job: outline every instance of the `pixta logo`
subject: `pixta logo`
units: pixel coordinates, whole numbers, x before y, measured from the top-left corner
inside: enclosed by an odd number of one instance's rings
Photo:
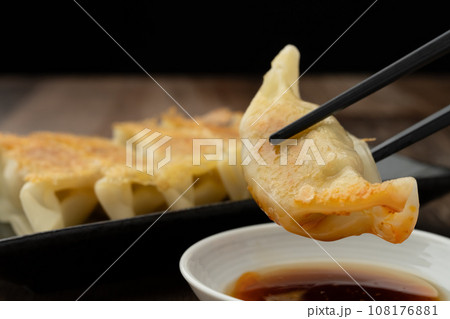
[[[165,150],[165,157],[161,159],[155,164],[155,152],[170,140],[173,139],[169,136],[162,136],[162,133],[157,132],[153,132],[149,129],[146,128],[127,140],[126,145],[126,165],[139,171],[144,172],[150,175],[154,175],[155,169],[159,169],[171,161],[171,146],[167,146]]]

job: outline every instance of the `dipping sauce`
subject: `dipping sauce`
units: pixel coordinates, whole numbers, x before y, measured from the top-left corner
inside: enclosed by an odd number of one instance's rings
[[[393,269],[377,266],[352,263],[341,264],[348,274],[335,263],[325,262],[323,263],[311,263],[282,266],[275,268],[269,268],[258,271],[243,273],[236,282],[231,285],[228,294],[239,299],[251,301],[284,301],[288,300],[297,301],[372,301],[372,298],[378,301],[433,301],[442,300],[438,290],[427,281],[415,275]]]

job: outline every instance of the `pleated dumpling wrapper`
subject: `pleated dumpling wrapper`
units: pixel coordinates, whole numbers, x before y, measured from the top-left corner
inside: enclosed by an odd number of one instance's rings
[[[410,235],[417,221],[419,205],[416,179],[409,177],[401,178],[382,182],[367,144],[351,135],[331,116],[295,136],[278,146],[272,146],[268,136],[319,106],[301,100],[298,87],[295,83],[299,75],[299,52],[294,46],[288,45],[272,60],[272,67],[266,74],[262,85],[243,116],[240,127],[241,139],[247,139],[255,146],[251,153],[247,147],[242,147],[242,157],[254,159],[243,166],[249,190],[260,207],[271,219],[289,231],[304,236],[326,241],[337,240],[348,236],[372,233],[391,243],[401,243]]]
[[[142,184],[147,180],[148,184],[156,185],[157,190],[164,196],[167,206],[174,210],[183,209],[215,202],[228,198],[232,200],[240,200],[250,197],[247,190],[241,167],[234,165],[228,165],[229,155],[236,159],[240,154],[240,148],[234,149],[228,147],[228,143],[231,139],[237,145],[236,141],[239,137],[239,123],[242,116],[241,112],[233,112],[227,109],[217,109],[196,118],[198,125],[190,119],[182,116],[175,109],[171,109],[162,115],[160,119],[155,118],[136,122],[125,122],[115,124],[113,128],[114,141],[120,145],[126,145],[128,141],[145,129],[152,130],[149,134],[158,133],[171,138],[153,153],[155,164],[159,162],[166,157],[166,150],[170,147],[171,153],[170,161],[162,167],[155,171],[154,176],[146,174],[139,174],[139,180],[133,181],[133,185]],[[112,174],[108,171],[105,177],[96,184],[96,192],[103,206],[106,207],[106,197],[111,198],[110,193],[119,193],[123,187],[128,187],[129,181],[123,179],[120,174]],[[216,148],[211,145],[202,145],[201,150],[200,162],[194,165],[193,140],[217,139],[223,141],[224,157],[219,160],[206,160],[203,155],[215,153]],[[116,209],[118,213],[114,216],[123,216],[124,211],[114,202],[110,210]],[[134,143],[144,142],[148,135],[144,135]],[[189,187],[198,177],[198,181],[189,189]],[[230,154],[233,150],[238,154]],[[116,200],[122,196],[114,196]],[[146,194],[143,188],[141,194]]]
[[[45,132],[40,132],[25,136],[18,136],[10,134],[0,134],[1,163],[0,168],[0,206],[3,216],[2,220],[10,222],[15,232],[20,235],[43,231],[53,230],[82,223],[90,216],[98,203],[94,190],[94,184],[102,175],[103,168],[116,164],[123,163],[123,159],[121,149],[108,140],[100,138],[76,136],[68,134]]]

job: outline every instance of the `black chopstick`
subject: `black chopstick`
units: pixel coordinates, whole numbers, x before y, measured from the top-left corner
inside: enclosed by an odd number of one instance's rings
[[[450,30],[431,41],[383,69],[350,89],[346,91],[299,119],[276,132],[270,136],[270,142],[275,145],[279,144],[283,141],[306,129],[327,117],[337,111],[347,107],[374,92],[393,82],[402,76],[418,69],[438,58],[450,52]]]
[[[428,136],[450,125],[450,105],[446,106],[446,107],[415,124],[371,149],[372,155],[375,161],[377,162]]]

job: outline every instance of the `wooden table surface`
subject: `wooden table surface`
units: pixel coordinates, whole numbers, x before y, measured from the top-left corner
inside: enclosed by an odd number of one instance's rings
[[[110,136],[110,124],[115,121],[136,120],[154,116],[175,104],[150,78],[142,76],[51,76],[34,77],[3,76],[0,80],[0,131],[24,134],[37,130],[63,131],[79,134]],[[338,114],[338,118],[347,130],[359,137],[375,137],[378,141],[372,142],[373,146],[450,103],[450,75],[413,75],[400,80]],[[261,77],[225,76],[197,76],[179,75],[177,76],[155,76],[161,85],[192,115],[198,115],[215,108],[225,106],[235,110],[245,110],[261,83]],[[303,99],[321,104],[364,79],[366,75],[338,74],[325,74],[323,75],[305,75],[300,81],[300,88]],[[427,163],[450,167],[450,127],[400,152],[402,154]],[[421,207],[421,219],[429,223],[444,224],[450,226],[450,194]]]

